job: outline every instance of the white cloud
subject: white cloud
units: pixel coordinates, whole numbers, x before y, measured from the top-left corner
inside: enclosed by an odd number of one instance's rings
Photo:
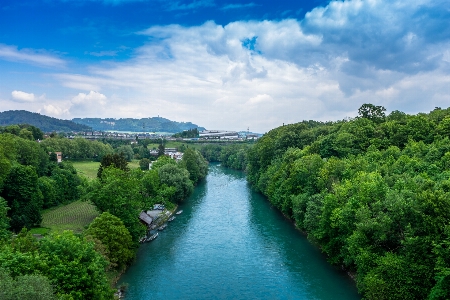
[[[11,94],[13,99],[20,102],[33,102],[35,99],[35,95],[32,93],[28,93],[20,91],[14,90]]]
[[[241,130],[249,126],[252,130],[264,132],[283,123],[293,123],[306,119],[333,120],[355,116],[358,106],[368,102],[385,106],[390,110],[399,109],[410,113],[432,109],[436,106],[450,106],[449,62],[450,35],[449,18],[432,13],[446,8],[443,2],[421,1],[410,2],[373,0],[333,1],[327,7],[314,9],[301,21],[291,19],[276,21],[239,21],[222,26],[210,21],[200,26],[186,27],[176,25],[152,27],[138,34],[149,36],[149,43],[135,50],[133,58],[128,61],[91,67],[88,74],[56,74],[64,86],[91,92],[80,94],[72,100],[71,114],[81,116],[92,113],[92,107],[102,107],[102,111],[94,110],[105,117],[163,116],[180,121],[192,121],[208,128]],[[88,101],[92,91],[100,91],[116,96]]]
[[[107,102],[107,97],[103,94],[91,90],[88,94],[80,93],[71,99],[72,104],[69,110],[70,114],[78,114],[81,112],[82,114],[94,116],[98,115],[98,111],[103,109]]]
[[[8,60],[11,61],[15,61],[33,64],[48,67],[62,67],[66,65],[65,61],[53,55],[42,53],[36,50],[32,49],[24,49],[18,50],[17,47],[0,44],[0,59]]]
[[[40,110],[39,113],[43,113],[45,115],[61,118],[65,116],[69,113],[68,109],[65,109],[56,105],[49,104],[42,107],[44,108]]]

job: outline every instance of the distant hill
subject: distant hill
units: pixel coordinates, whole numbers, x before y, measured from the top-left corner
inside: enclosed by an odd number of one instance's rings
[[[206,129],[190,122],[178,122],[160,117],[153,117],[151,118],[143,118],[139,119],[129,118],[119,118],[121,119],[107,118],[103,119],[99,118],[76,118],[72,119],[73,122],[91,127],[93,130],[104,131],[110,130],[117,131],[144,132],[163,132],[176,133],[191,129],[196,128],[200,131]]]
[[[54,132],[52,131],[60,132],[83,131],[93,130],[89,126],[78,124],[69,120],[63,120],[23,110],[13,110],[11,111],[0,112],[0,126],[3,126],[17,124],[27,124],[32,125],[39,128],[44,132]]]

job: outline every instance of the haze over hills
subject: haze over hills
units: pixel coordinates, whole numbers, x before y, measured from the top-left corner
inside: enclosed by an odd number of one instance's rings
[[[168,119],[160,117],[144,118],[140,119],[126,118],[115,119],[113,118],[75,118],[71,120],[63,120],[23,110],[12,110],[10,111],[0,112],[0,126],[16,124],[29,124],[37,127],[46,132],[61,131],[65,132],[78,131],[105,131],[110,130],[114,131],[147,132],[164,132],[175,133],[190,129],[196,128],[200,131],[206,129],[190,122],[180,122],[172,121]]]

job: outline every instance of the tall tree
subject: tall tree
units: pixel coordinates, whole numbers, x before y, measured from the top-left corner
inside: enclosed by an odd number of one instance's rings
[[[130,262],[134,258],[134,254],[133,250],[134,246],[130,233],[123,223],[121,219],[107,212],[103,212],[101,215],[94,219],[94,220],[84,234],[92,236],[96,239],[100,240],[102,244],[106,247],[108,254],[109,261],[115,266],[120,269]]]
[[[13,231],[20,231],[23,227],[30,228],[33,226],[39,225],[42,219],[41,212],[43,205],[43,197],[38,185],[38,177],[35,168],[31,166],[17,165],[13,166],[5,183],[3,194],[3,196],[7,201],[10,208],[9,215],[11,219],[10,224]]]
[[[120,169],[124,171],[129,171],[128,162],[123,153],[119,153],[121,154],[107,154],[102,158],[100,166],[97,173],[97,177],[101,179],[103,171],[106,167],[112,166],[115,168]]]

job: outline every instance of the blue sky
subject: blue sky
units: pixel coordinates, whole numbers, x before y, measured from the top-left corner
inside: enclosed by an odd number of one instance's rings
[[[190,0],[186,1],[138,0],[60,0],[4,1],[0,1],[0,110],[23,109],[65,119],[77,117],[150,117],[158,115],[177,121],[190,121],[210,129],[249,130],[257,132],[265,132],[284,123],[294,123],[305,119],[336,120],[355,116],[359,106],[364,103],[383,105],[390,111],[397,109],[409,113],[427,112],[437,106],[450,107],[450,1],[395,1],[372,0],[360,1],[246,1]]]

